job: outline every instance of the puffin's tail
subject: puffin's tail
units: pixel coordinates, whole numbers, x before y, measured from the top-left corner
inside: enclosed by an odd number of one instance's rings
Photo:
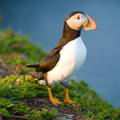
[[[26,67],[36,68],[37,66],[41,66],[39,64],[35,64],[33,65],[26,65]]]
[[[37,79],[40,84],[45,85],[46,85],[46,84],[43,73],[41,72],[37,72],[33,71],[35,72],[30,72],[29,74],[32,78]]]
[[[33,65],[26,65],[26,67],[35,68],[36,72],[40,72],[41,71],[40,66],[39,64],[35,64]]]
[[[30,75],[34,78],[38,79],[40,84],[45,85],[46,85],[46,82],[45,82],[43,73],[41,72],[40,65],[39,64],[36,64],[32,65],[26,65],[26,67],[33,68],[35,68],[36,71],[34,72],[30,72],[30,74],[28,75]]]

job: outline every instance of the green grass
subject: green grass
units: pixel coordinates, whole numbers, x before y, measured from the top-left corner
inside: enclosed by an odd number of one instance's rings
[[[31,109],[27,104],[22,101],[22,99],[27,98],[32,98],[36,96],[41,98],[42,97],[48,97],[47,90],[47,88],[46,87],[39,84],[35,80],[22,76],[19,77],[14,75],[9,76],[11,77],[7,77],[3,79],[1,77],[0,82],[0,111],[4,116],[19,115],[28,115],[32,116],[28,119],[35,120],[49,120],[56,116],[58,112],[55,110],[50,111],[44,108],[40,111],[34,110],[36,109]]]
[[[30,98],[37,97],[44,98],[48,97],[47,89],[46,87],[39,84],[38,83],[38,82],[32,79],[22,76],[18,77],[18,76],[11,75],[10,77],[7,77],[3,79],[0,79],[0,94],[1,92],[0,99],[0,110],[5,116],[9,116],[13,114],[26,114],[30,115],[35,119],[37,120],[37,116],[39,116],[42,114],[48,114],[48,117],[50,114],[50,118],[53,114],[53,116],[57,114],[57,112],[56,110],[49,113],[50,112],[46,109],[41,112],[36,113],[35,110],[31,110],[28,105],[27,105],[23,102],[20,101],[25,98]],[[78,104],[80,104],[80,106],[78,110],[80,110],[89,117],[90,120],[108,120],[110,119],[115,120],[119,120],[120,116],[120,109],[115,108],[104,100],[99,97],[96,92],[87,85],[84,81],[76,82],[73,80],[71,80],[70,89],[70,95],[73,100]],[[55,85],[53,89],[53,92],[54,96],[59,97],[57,98],[63,99],[64,94],[63,92],[63,88],[59,85]],[[19,83],[18,81],[19,78]],[[59,95],[58,93],[59,91]]]
[[[80,108],[82,112],[83,111],[90,119],[91,120],[119,120],[120,118],[120,109],[115,108],[111,105],[107,103],[108,102],[101,98],[100,98],[98,94],[92,89],[83,81],[81,81],[77,83],[74,82],[76,81],[72,81],[71,84],[71,91],[73,98],[76,102],[80,104]],[[78,88],[77,89],[77,95],[76,92],[76,84]]]
[[[44,98],[48,98],[48,95],[46,86],[41,85],[35,80],[30,78],[26,75],[19,76],[13,75],[10,76],[5,78],[0,78],[0,111],[4,116],[19,115],[28,115],[30,116],[29,120],[52,120],[52,118],[58,114],[58,110],[50,110],[43,108],[40,112],[35,109],[31,109],[27,104],[22,101],[25,98],[31,98],[35,97]],[[71,98],[75,101],[76,104],[80,104],[81,105],[77,109],[82,111],[82,113],[89,117],[85,120],[120,120],[120,109],[116,108],[109,104],[108,103],[108,102],[103,99],[91,88],[89,86],[85,81],[75,82],[75,80],[71,80],[70,87],[70,94]],[[45,54],[45,52],[39,47],[29,42],[27,36],[24,36],[18,35],[11,30],[9,28],[8,30],[0,31],[0,56],[4,61],[4,57],[13,53],[21,54],[27,57],[27,59],[20,59],[19,55],[15,58],[11,60],[12,59],[8,59],[4,62],[11,65],[21,64],[36,63],[40,61],[41,59]],[[63,92],[63,88],[59,85],[55,85],[53,89],[53,95],[63,100],[64,93]]]
[[[11,60],[5,59],[5,61],[6,63],[14,65],[19,64],[26,63],[30,64],[28,63],[36,63],[36,62],[38,63],[45,54],[45,53],[42,48],[38,47],[40,46],[35,45],[28,41],[28,36],[26,36],[18,35],[11,30],[12,29],[9,29],[5,30],[1,30],[0,33],[0,54],[3,55],[7,55],[5,56],[15,53],[18,55],[14,57],[15,58]],[[29,58],[27,59],[20,59],[20,55],[24,55],[22,56]]]

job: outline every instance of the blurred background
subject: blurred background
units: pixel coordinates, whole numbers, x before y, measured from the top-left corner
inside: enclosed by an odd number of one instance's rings
[[[119,79],[120,71],[120,36],[120,22],[119,24],[120,18],[120,0],[58,0],[60,1],[54,0],[49,0],[51,1],[45,0],[0,0],[0,29],[12,28],[12,29],[20,34],[25,34],[29,35],[31,41],[41,46],[46,52],[53,48],[60,38],[62,33],[64,20],[69,13],[76,10],[80,10],[85,12],[96,21],[97,25],[97,30],[93,31],[82,31],[82,38],[84,41],[88,50],[88,54],[86,62],[74,77],[78,80],[84,80],[93,88],[97,91],[97,93],[105,99],[111,104],[115,106],[120,108],[120,77]]]

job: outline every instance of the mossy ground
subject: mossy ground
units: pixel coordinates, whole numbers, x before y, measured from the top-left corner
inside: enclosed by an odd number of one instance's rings
[[[70,94],[71,98],[75,101],[76,104],[80,104],[77,107],[75,106],[63,104],[57,107],[55,107],[50,103],[48,99],[48,95],[46,86],[40,85],[37,80],[35,80],[31,78],[27,75],[28,69],[24,67],[22,70],[20,75],[13,75],[7,76],[4,78],[0,78],[0,113],[5,117],[9,119],[11,118],[9,117],[19,116],[23,116],[24,119],[33,120],[52,120],[54,119],[62,113],[64,113],[67,111],[71,112],[76,114],[75,118],[79,120],[81,119],[88,120],[120,120],[120,109],[116,108],[109,104],[104,100],[100,98],[98,94],[86,84],[83,80],[79,82],[75,82],[75,80],[71,80],[70,87]],[[28,41],[28,37],[26,36],[22,36],[18,35],[11,30],[9,29],[0,32],[0,58],[2,62],[0,62],[0,64],[14,66],[13,70],[19,64],[25,65],[26,64],[38,63],[45,54],[45,53],[42,49],[35,45],[34,45]],[[53,89],[53,95],[62,100],[63,102],[64,96],[63,88],[59,85],[55,85]],[[32,102],[40,101],[39,102],[38,107],[36,103]],[[85,116],[81,118],[77,117],[80,116]],[[0,68],[0,72],[1,72],[3,68]],[[44,102],[40,102],[42,100]]]

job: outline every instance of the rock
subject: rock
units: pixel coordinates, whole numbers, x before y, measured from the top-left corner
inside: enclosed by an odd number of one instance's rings
[[[3,120],[2,115],[0,112],[0,120]]]

